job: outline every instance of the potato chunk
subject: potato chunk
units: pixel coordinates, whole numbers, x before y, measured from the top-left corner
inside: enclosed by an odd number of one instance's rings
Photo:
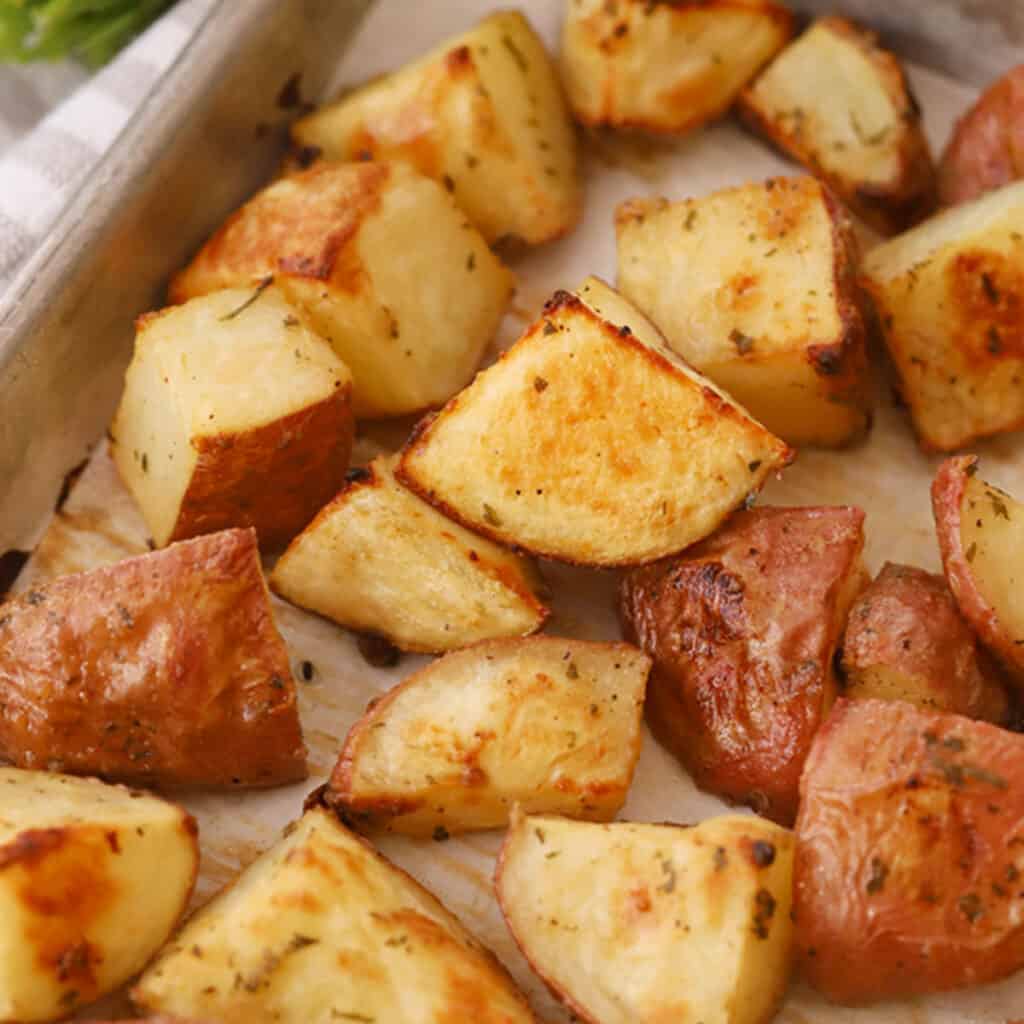
[[[263,545],[271,549],[285,545],[341,486],[348,463],[353,437],[350,372],[325,341],[302,326],[292,309],[275,290],[226,290],[139,318],[134,355],[112,430],[111,451],[122,478],[135,497],[157,545],[232,527],[254,526]]]
[[[676,133],[693,129],[724,113],[747,82],[772,58],[791,36],[793,18],[786,8],[769,0],[713,1],[709,3],[652,3],[648,0],[620,0],[612,5],[602,0],[573,0],[567,3],[562,39],[562,71],[569,102],[577,119],[586,124],[641,128],[650,131]]]
[[[648,719],[656,736],[682,761],[699,786],[733,801],[744,803],[776,821],[790,825],[796,816],[800,772],[814,736],[838,692],[832,659],[852,600],[862,585],[863,511],[853,507],[815,508],[761,508],[739,513],[711,538],[680,556],[632,572],[622,580],[621,607],[624,634],[654,658],[647,703]]]
[[[705,821],[696,827],[619,823],[601,825],[516,813],[502,849],[495,883],[504,916],[527,960],[572,1013],[591,1024],[635,1024],[640,1021],[670,1021],[685,1024],[765,1024],[773,1017],[788,984],[792,931],[790,912],[794,837],[787,831],[755,817],[726,816]]]
[[[131,979],[167,939],[186,907],[195,881],[199,857],[196,823],[183,809],[152,796],[92,780],[0,767],[0,1018],[6,1021],[40,1021],[62,1019]]]
[[[672,204],[664,199],[634,199],[618,207],[618,289],[657,325],[672,348],[729,393],[776,435],[793,444],[841,445],[862,434],[869,424],[872,392],[856,275],[857,246],[847,213],[826,187],[810,177],[774,179]]]
[[[175,303],[222,288],[247,287],[271,277],[313,330],[327,339],[353,373],[355,410],[358,416],[394,416],[440,404],[469,381],[502,316],[512,289],[512,277],[441,186],[402,164],[321,164],[271,184],[231,216],[171,285],[170,296]]]
[[[797,949],[804,975],[832,1001],[852,1004],[904,997],[993,981],[1024,967],[1024,894],[1020,883],[1024,862],[1024,737],[952,714],[928,712],[901,701],[840,700],[816,738],[801,781],[794,894]]]
[[[844,692],[847,697],[905,700],[930,710],[948,711],[1001,724],[1008,714],[1007,694],[999,673],[961,615],[945,578],[914,567],[887,563],[872,583],[858,596],[851,609],[842,644],[842,667],[845,678]]]
[[[219,1021],[276,1021],[280,1024],[335,1024],[339,1021],[405,1022],[419,1024],[463,1020],[470,1010],[475,1024],[535,1024],[536,1018],[497,960],[468,934],[455,917],[428,892],[341,825],[331,811],[315,804],[280,840],[189,922],[138,982],[132,996],[140,1010]]]
[[[445,184],[488,243],[510,235],[534,244],[557,238],[574,227],[581,209],[575,136],[555,70],[542,43],[524,16],[516,11],[503,11],[490,15],[470,31],[447,42],[414,63],[369,84],[294,123],[291,133],[302,160],[323,156],[330,160],[391,159],[409,162],[421,172]]]
[[[531,812],[557,813],[593,820],[610,820],[624,803],[640,751],[642,707],[650,660],[630,645],[597,643],[549,637],[488,642],[445,656],[406,680],[370,707],[350,732],[330,783],[326,798],[356,825],[418,835],[504,827],[514,803]]]
[[[592,277],[574,294],[559,291],[516,344],[432,419],[424,422],[406,447],[397,474],[402,482],[472,529],[526,551],[569,562],[607,566],[648,561],[679,550],[707,535],[793,456],[790,450],[672,352],[652,324],[608,286]]]
[[[1024,185],[1023,181],[951,209],[869,252],[863,264],[863,283],[875,301],[882,332],[900,378],[901,389],[922,444],[929,449],[951,452],[977,438],[1024,427],[1024,318]]]
[[[928,214],[935,204],[934,166],[922,128],[919,110],[897,57],[879,46],[876,35],[837,15],[818,19],[800,38],[786,48],[742,94],[738,108],[748,122],[785,152],[827,181],[858,216],[884,235],[903,230]]]
[[[305,754],[287,651],[274,623],[253,530],[231,530],[182,542],[165,549],[38,586],[0,607],[0,756],[26,768],[45,768],[149,784],[220,786],[267,786],[305,779]]]

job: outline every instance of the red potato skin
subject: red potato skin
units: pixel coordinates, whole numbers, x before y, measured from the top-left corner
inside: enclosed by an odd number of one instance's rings
[[[852,1005],[997,981],[1024,965],[1024,736],[955,715],[926,711],[900,701],[839,700],[815,740],[802,777],[800,813],[796,824],[795,909],[797,958],[805,978],[832,1001]]]
[[[22,768],[58,770],[147,785],[226,786],[272,786],[306,778],[305,752],[287,651],[273,620],[253,530],[231,530],[202,537],[90,572],[64,577],[0,606],[0,755]]]
[[[731,801],[747,804],[778,823],[790,826],[796,817],[799,777],[813,738],[828,710],[837,688],[831,661],[841,628],[840,594],[852,575],[860,579],[864,513],[859,508],[763,508],[738,513],[716,534],[678,556],[634,570],[625,577],[619,600],[624,635],[653,658],[646,708],[651,730],[682,762],[699,786]]]
[[[1024,63],[1012,69],[988,87],[969,110],[959,119],[940,161],[938,172],[938,191],[941,204],[953,205],[976,198],[984,193],[1024,177]]]

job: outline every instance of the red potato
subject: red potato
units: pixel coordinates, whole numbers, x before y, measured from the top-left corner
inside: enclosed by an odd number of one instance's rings
[[[765,508],[741,512],[711,538],[679,555],[631,572],[623,582],[620,610],[625,634],[654,659],[646,707],[654,735],[677,755],[701,787],[735,802],[744,803],[780,823],[790,824],[796,816],[798,781],[808,749],[838,690],[832,659],[851,602],[865,580],[861,563],[863,512],[856,508]]]
[[[815,740],[801,780],[794,896],[797,954],[804,976],[833,1002],[855,1004],[904,997],[998,980],[1024,966],[1024,737],[956,715],[924,711],[902,701],[840,700]]]

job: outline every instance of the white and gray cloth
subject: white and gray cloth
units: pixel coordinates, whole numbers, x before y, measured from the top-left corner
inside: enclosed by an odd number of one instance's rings
[[[68,62],[46,67],[0,66],[0,295],[57,218],[66,203],[129,121],[133,113],[187,44],[216,0],[181,0],[105,67],[90,77],[85,70]]]

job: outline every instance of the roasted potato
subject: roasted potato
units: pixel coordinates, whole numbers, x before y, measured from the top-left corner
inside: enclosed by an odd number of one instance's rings
[[[148,784],[216,786],[266,786],[301,780],[306,777],[305,754],[287,650],[274,624],[253,530],[231,530],[181,542],[165,549],[41,585],[0,606],[0,756],[24,768],[43,768]]]
[[[306,324],[329,341],[354,376],[354,409],[359,416],[394,416],[441,404],[469,381],[502,316],[512,290],[513,279],[442,186],[400,163],[323,164],[273,183],[232,215],[170,286],[171,300],[176,303],[223,288],[251,287],[272,278]]]
[[[0,767],[0,922],[0,1019],[7,1021],[41,1021],[62,1019],[131,979],[166,940],[186,907],[196,878],[199,856],[196,823],[183,809],[147,794],[87,779]]]
[[[863,264],[863,283],[874,299],[882,332],[900,378],[900,387],[923,447],[951,452],[980,437],[1024,427],[1024,318],[1024,185],[1023,181],[951,209],[869,252]]]
[[[644,562],[676,551],[706,536],[793,456],[789,449],[671,351],[655,328],[630,304],[599,280],[590,277],[574,295],[559,291],[517,343],[432,419],[423,422],[405,448],[397,473],[399,479],[447,514],[493,539],[539,555],[576,563],[608,566]]]
[[[963,616],[981,639],[1002,661],[1018,689],[1024,690],[1024,609],[1020,589],[1024,581],[1024,506],[999,489],[976,477],[977,460],[973,455],[947,459],[940,468],[932,485],[933,510],[945,574]]]
[[[859,595],[852,606],[842,644],[843,689],[846,697],[904,700],[930,710],[947,711],[1002,724],[1008,715],[1008,696],[1000,674],[961,615],[945,578],[914,567],[886,563],[876,578]]]
[[[499,859],[495,886],[506,922],[531,966],[576,1017],[593,1024],[630,1024],[669,1021],[681,1024],[765,1024],[773,1017],[785,991],[790,970],[793,838],[790,832],[751,816],[728,816],[707,820],[695,827],[619,823],[601,825],[515,813]]]
[[[477,1024],[535,1024],[536,1019],[502,967],[433,896],[341,825],[332,812],[314,804],[283,838],[192,919],[141,978],[132,993],[139,1010],[221,1021],[276,1021],[280,1024],[327,1024],[340,1021],[408,1022],[418,1024],[471,1019]]]
[[[713,0],[709,3],[653,3],[648,0],[566,0],[561,59],[563,79],[572,111],[583,124],[639,128],[655,132],[680,133],[697,127],[725,112],[743,87],[784,45],[792,33],[792,16],[786,8],[769,0]]]
[[[791,444],[841,445],[864,433],[870,421],[872,392],[857,278],[857,245],[847,213],[828,189],[811,177],[774,179],[676,203],[663,199],[633,199],[620,206],[616,216],[619,290],[657,325],[672,348],[729,393],[771,431]]]
[[[540,628],[549,614],[538,595],[540,579],[533,564],[449,520],[396,481],[393,474],[394,458],[377,458],[367,469],[356,469],[347,485],[283,554],[270,577],[271,587],[284,598],[351,628],[380,634],[403,651],[443,652],[488,639],[529,634]]]
[[[916,102],[897,57],[879,46],[875,34],[839,16],[820,17],[801,37],[787,47],[741,95],[738,106],[744,120],[790,156],[824,179],[862,220],[885,235],[904,230],[931,212],[935,204],[935,171]]]
[[[699,786],[787,825],[796,815],[800,772],[814,736],[838,692],[832,660],[851,602],[865,581],[861,560],[864,513],[856,507],[766,508],[740,512],[710,539],[678,556],[632,572],[623,579],[620,607],[624,633],[654,659],[647,700],[647,718],[657,738],[681,760]]]
[[[840,700],[815,740],[801,780],[800,812],[796,826],[795,917],[798,956],[804,976],[832,1001],[852,1004],[899,998],[997,980],[1024,966],[1024,895],[1020,882],[1024,864],[1024,737],[956,715],[925,711],[902,701]]]
[[[224,290],[139,319],[134,354],[111,433],[111,451],[120,475],[137,500],[156,545],[232,527],[254,526],[263,545],[271,549],[283,546],[304,527],[341,485],[349,462],[354,426],[351,405],[351,373],[325,341],[305,328],[276,289]]]
[[[986,192],[1024,177],[1024,65],[1019,65],[991,84],[958,122],[941,158],[938,170],[938,190],[940,201],[950,205],[972,199]]]
[[[642,707],[650,660],[633,647],[548,637],[486,642],[444,657],[415,674],[375,702],[350,731],[325,797],[358,827],[422,835],[504,827],[514,803],[531,812],[558,813],[591,820],[610,821],[624,803],[640,751]]]
[[[330,160],[393,159],[409,162],[421,172],[443,183],[489,243],[510,235],[533,244],[557,238],[573,228],[581,211],[575,136],[555,70],[542,43],[524,16],[516,11],[503,11],[490,15],[470,31],[447,42],[411,65],[384,77],[297,121],[291,129],[299,163],[322,156]]]

